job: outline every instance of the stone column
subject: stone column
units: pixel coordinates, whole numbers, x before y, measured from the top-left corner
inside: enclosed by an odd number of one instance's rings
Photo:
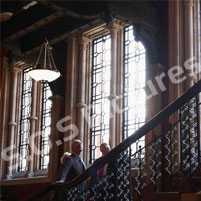
[[[116,84],[117,74],[116,76],[117,68],[117,34],[118,30],[116,26],[114,24],[108,29],[110,29],[111,41],[111,81],[110,90],[110,94],[108,98],[110,101],[110,134],[109,143],[112,149],[113,148],[116,146],[116,98],[117,100]]]
[[[77,113],[77,126],[79,131],[78,138],[79,139],[83,142],[84,142],[84,117],[85,107],[87,106],[85,102],[85,96],[86,90],[85,92],[86,78],[86,48],[89,41],[87,38],[83,37],[82,37],[79,42],[79,65],[78,70],[79,68],[78,74],[79,72],[78,79],[78,94]]]
[[[167,70],[169,70],[173,67],[175,66],[179,66],[183,67],[184,65],[184,53],[183,55],[184,49],[184,36],[183,29],[184,31],[183,16],[184,13],[182,1],[176,0],[178,1],[169,1],[168,4],[168,11],[169,9],[168,18],[169,23],[168,26],[169,32],[168,36],[169,54],[168,61],[169,65]],[[168,86],[169,84],[168,92],[167,97],[168,95],[168,101],[167,105],[174,101],[183,94],[185,84],[185,81],[181,81],[183,82],[177,84],[172,82],[169,76],[168,79]],[[175,112],[174,114],[169,117],[168,123],[174,124],[174,123],[178,121],[178,116],[179,114]],[[173,136],[176,141],[181,137],[179,133],[175,134],[177,135],[172,136],[172,140],[173,140]],[[164,136],[163,138],[163,143],[166,144],[168,143],[166,138]],[[175,146],[174,148],[177,153],[180,149]],[[167,154],[167,150],[163,148],[164,155]],[[184,73],[181,75],[185,76]]]
[[[2,83],[3,87],[1,92],[1,96],[0,113],[0,128],[1,150],[0,148],[1,152],[7,147],[8,141],[7,136],[8,130],[7,125],[9,113],[9,95],[10,81],[9,83],[10,74],[6,57],[4,57],[3,60],[3,68],[1,69],[2,71]],[[0,179],[4,179],[3,178],[7,172],[6,166],[6,162],[1,156],[0,165]]]
[[[52,146],[50,150],[50,154],[49,169],[49,174],[51,174],[51,181],[54,182],[55,182],[57,178],[58,168],[58,151],[59,147],[61,144],[61,139],[60,141],[59,136],[60,132],[57,129],[56,125],[59,120],[61,119],[62,107],[64,102],[64,98],[62,96],[57,95],[50,97],[50,99],[52,101],[51,116],[51,132],[50,139]]]
[[[194,23],[194,54],[196,58],[196,63],[198,63],[196,71],[197,71],[196,73],[197,81],[201,79],[201,68],[200,61],[201,63],[200,58],[201,54],[200,53],[201,38],[200,33],[201,35],[200,30],[200,0],[194,0],[194,5],[195,3],[194,10],[194,17],[193,15]]]
[[[10,110],[8,126],[8,130],[9,146],[13,146],[13,149],[11,149],[10,154],[10,159],[8,163],[7,179],[12,179],[13,173],[12,174],[13,166],[13,154],[14,146],[15,132],[15,128],[17,124],[16,121],[16,102],[17,96],[16,98],[17,90],[17,75],[20,69],[14,67],[14,64],[12,64],[11,75],[11,85],[10,102]]]
[[[30,136],[34,135],[36,130],[36,120],[38,120],[38,119],[36,115],[36,111],[37,105],[36,107],[37,101],[37,82],[34,80],[32,80],[32,101],[31,108],[30,125]],[[30,159],[29,157],[28,172],[28,177],[33,177],[34,175],[34,150],[33,150],[35,146],[34,145],[34,139],[36,138],[30,138],[30,140],[29,145],[30,143],[29,155]]]
[[[145,90],[147,95],[146,106],[146,114],[147,112],[146,118],[146,122],[152,118],[159,112],[161,111],[162,107],[162,93],[165,93],[166,87],[167,87],[164,81],[165,75],[162,73],[165,71],[165,67],[161,64],[159,63],[156,63],[152,64],[148,64],[147,67],[147,80]],[[157,125],[159,126],[154,127],[150,132],[145,135],[145,145],[149,144],[150,142],[154,140],[154,137],[161,134],[161,125]],[[146,151],[146,157],[145,155],[147,166],[151,165],[149,158],[149,157],[151,153],[151,149],[147,148]],[[148,176],[152,172],[148,170]],[[148,83],[153,83],[153,86]]]
[[[117,145],[122,142],[122,124],[123,116],[122,118],[123,113],[122,109],[123,103],[123,93],[122,95],[123,77],[121,76],[117,76],[117,82],[116,86],[117,90],[117,95],[118,99],[116,100],[118,111],[117,109],[116,116],[116,145]],[[123,75],[123,43],[122,43],[124,35],[124,26],[121,26],[119,30],[117,36],[117,75]]]
[[[147,112],[146,121],[150,120],[153,117],[159,112],[161,111],[162,107],[162,92],[165,92],[167,89],[167,87],[164,81],[165,75],[164,70],[165,72],[165,68],[162,64],[158,63],[154,63],[156,64],[150,64],[147,69],[149,69],[150,72],[148,72],[148,80],[147,84],[148,84],[150,80],[153,84],[153,86],[151,85],[147,85],[146,88],[147,93],[149,98],[147,99],[146,108]],[[160,125],[153,130],[151,135],[146,135],[146,143],[148,143],[153,140],[153,135],[158,134],[160,134],[161,129]],[[152,92],[156,90],[156,94]],[[154,96],[150,96],[151,93]]]
[[[194,53],[193,48],[194,48],[193,25],[193,6],[194,8],[193,0],[185,0],[184,3],[184,20],[185,38],[184,43],[185,41],[185,57],[184,59],[185,61],[189,59],[194,57]],[[194,73],[193,68],[186,70],[186,77],[187,77],[185,85],[185,90],[187,90],[192,87],[196,78],[196,77]]]
[[[147,111],[147,120],[148,120],[161,111],[162,107],[162,98],[161,94],[167,90],[167,83],[165,83],[165,76],[166,78],[165,70],[165,66],[159,63],[154,63],[156,64],[150,64],[149,67],[148,66],[150,73],[149,71],[148,81],[151,81],[153,84],[154,90],[152,89],[151,91],[151,86],[153,85],[149,85],[149,90],[148,94],[153,91],[156,90],[157,94],[153,93],[152,92],[153,96],[147,99],[148,106],[150,104],[151,107],[148,107],[149,111]]]
[[[77,88],[75,80],[76,75],[75,74],[75,70],[77,63],[76,53],[77,49],[76,44],[76,40],[73,36],[67,40],[68,44],[67,59],[66,78],[66,84],[65,103],[65,117],[69,117],[69,120],[65,122],[66,125],[64,126],[70,125],[73,123],[75,123],[75,119],[76,113],[75,115],[76,107],[75,100]],[[71,141],[68,141],[64,143],[64,151],[70,151],[71,147]],[[64,137],[72,136],[72,130],[69,130],[64,133]]]
[[[200,24],[200,0],[194,0],[195,7],[194,10],[194,20],[195,18],[194,27],[195,27],[194,36],[195,50],[194,48],[196,60],[199,65],[197,65],[196,74],[197,80],[198,82],[201,78],[201,51],[200,53],[201,45],[201,32],[200,27],[201,29]],[[201,117],[200,119],[199,117],[199,126],[200,124],[201,125]],[[201,93],[200,95],[200,101],[201,99]],[[201,130],[201,126],[200,127]]]
[[[169,65],[168,67],[169,69],[174,66],[183,66],[183,59],[181,53],[183,52],[179,50],[184,49],[182,40],[183,40],[181,33],[183,27],[182,26],[181,19],[182,11],[182,6],[181,1],[169,1],[168,5],[169,9],[168,8],[169,11],[168,16],[169,16],[168,20],[169,22],[168,27],[169,31],[168,38],[169,52],[169,56],[168,61]],[[182,93],[182,88],[180,87],[184,84],[183,83],[179,84],[174,84],[169,80],[168,79],[169,85],[169,89],[168,102],[170,103],[177,99]]]

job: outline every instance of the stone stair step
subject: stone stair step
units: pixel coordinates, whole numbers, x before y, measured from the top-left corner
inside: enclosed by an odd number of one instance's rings
[[[174,178],[173,181],[173,188],[170,190],[179,192],[184,193],[194,193],[200,190],[201,190],[201,177],[184,178],[185,177],[181,178]]]
[[[201,195],[200,191],[199,193],[187,193],[171,192],[154,192],[156,193],[151,193],[149,199],[146,199],[146,201],[201,201]]]
[[[180,201],[181,194],[178,192],[154,192],[156,193],[151,193],[150,197],[150,201]]]
[[[201,195],[194,193],[185,193],[181,194],[181,201],[201,201]]]

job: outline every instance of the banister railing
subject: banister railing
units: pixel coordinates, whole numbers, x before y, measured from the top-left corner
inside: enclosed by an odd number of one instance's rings
[[[106,155],[98,160],[82,174],[78,178],[67,184],[52,184],[51,189],[56,189],[58,197],[57,200],[96,200],[113,200],[133,200],[134,197],[138,200],[143,200],[143,193],[149,189],[161,190],[161,184],[163,177],[171,177],[176,172],[180,171],[188,174],[192,174],[200,168],[200,115],[201,105],[200,101],[201,83],[201,79],[191,88],[175,101],[169,105],[156,115],[143,126],[113,149]],[[170,122],[167,128],[162,130],[149,144],[144,147],[141,147],[139,151],[133,154],[131,150],[131,145],[151,131],[158,125],[169,119],[169,117],[173,114],[178,117],[174,122]],[[98,179],[93,177],[94,173],[108,163],[108,171],[104,178]],[[89,178],[91,176],[91,183],[84,192],[79,192],[78,185]],[[46,189],[44,192],[40,193],[40,196],[50,190],[50,189]],[[133,161],[135,164],[133,167]]]

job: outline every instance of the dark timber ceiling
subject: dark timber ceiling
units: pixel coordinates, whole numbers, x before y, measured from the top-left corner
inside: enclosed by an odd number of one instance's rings
[[[66,39],[67,34],[73,30],[96,20],[103,20],[107,22],[111,16],[119,17],[123,16],[123,19],[131,20],[136,19],[139,21],[139,16],[148,16],[147,19],[154,21],[154,17],[150,18],[149,16],[153,14],[152,10],[160,10],[160,5],[155,1],[122,1],[51,1],[34,1],[36,3],[27,9],[23,9],[33,1],[2,1],[1,2],[1,13],[6,12],[14,13],[11,19],[5,22],[1,22],[1,45],[5,46],[17,55],[27,55],[31,54],[40,47],[41,43],[47,38],[50,43],[54,45]],[[142,9],[138,8],[142,6]],[[144,8],[146,12],[143,11]]]
[[[96,18],[104,12],[106,8],[106,2],[98,1],[99,2],[92,1],[88,2],[86,1],[82,2],[74,1],[35,1],[37,3],[25,10],[23,7],[33,1],[1,1],[1,13],[5,12],[9,12],[13,13],[13,17],[9,20],[5,22],[1,22],[1,40],[2,44],[14,50],[16,50],[22,54],[27,52],[38,46],[47,38],[50,42],[55,39],[63,39],[62,36],[67,33],[80,26],[88,23]]]
[[[47,39],[53,47],[53,53],[58,68],[63,76],[59,79],[51,84],[51,87],[54,93],[64,95],[64,91],[62,87],[59,86],[65,86],[65,73],[66,51],[67,43],[65,42],[70,32],[77,30],[81,31],[80,27],[88,27],[98,21],[103,21],[107,23],[114,17],[134,25],[134,28],[136,36],[139,40],[144,39],[151,42],[146,46],[150,49],[149,52],[155,52],[152,47],[156,47],[157,51],[160,52],[161,37],[163,9],[165,7],[162,1],[138,0],[121,0],[117,1],[113,0],[107,1],[97,1],[93,0],[89,1],[51,1],[53,0],[47,1],[42,0],[38,1],[34,1],[35,4],[25,9],[32,1],[17,1],[1,0],[1,14],[7,12],[13,13],[13,16],[9,20],[5,21],[0,18],[1,30],[1,45],[9,49],[9,54],[13,58],[21,59],[30,62],[34,64],[39,53],[39,49],[42,43]],[[157,58],[154,54],[153,58]],[[160,54],[158,58],[162,58]]]

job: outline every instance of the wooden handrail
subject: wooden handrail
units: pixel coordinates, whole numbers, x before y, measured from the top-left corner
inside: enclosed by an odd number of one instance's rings
[[[87,169],[82,174],[72,181],[68,183],[60,184],[55,184],[57,183],[50,185],[52,190],[55,186],[60,187],[64,187],[65,185],[65,189],[71,188],[78,185],[89,177],[100,168],[111,160],[115,158],[115,156],[116,156],[142,137],[156,126],[165,120],[172,114],[180,108],[187,102],[197,95],[201,90],[201,80],[200,80],[192,87],[180,97],[157,114],[150,120],[144,125],[141,127],[134,133],[118,145],[108,153],[104,156],[94,162],[94,164]],[[40,194],[38,195],[41,195],[48,192],[48,188],[47,191]]]

